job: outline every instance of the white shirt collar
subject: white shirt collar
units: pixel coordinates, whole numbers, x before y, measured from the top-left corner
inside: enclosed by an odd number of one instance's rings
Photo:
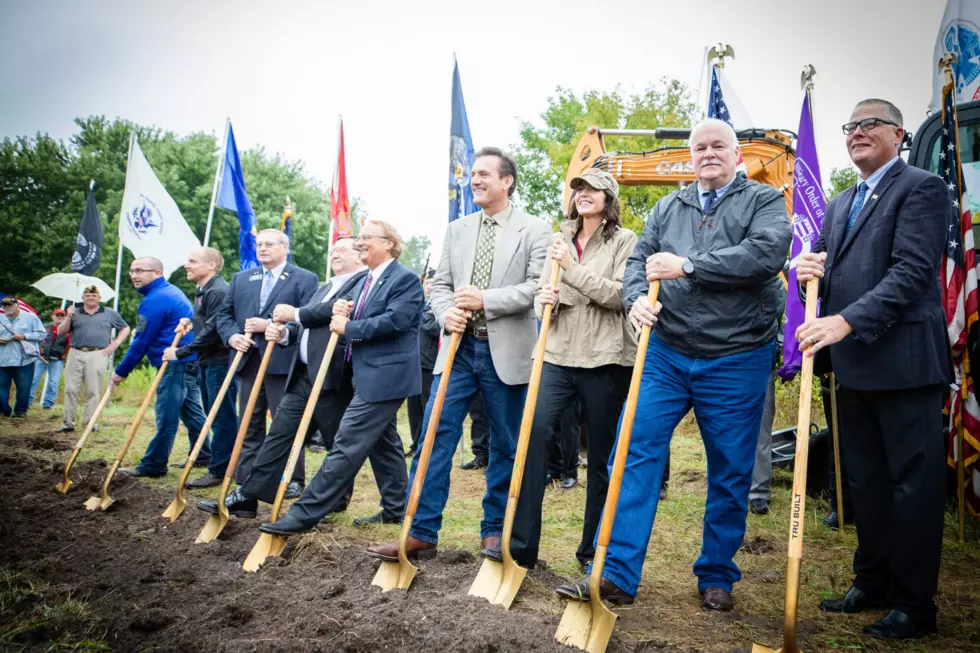
[[[270,270],[273,276],[273,280],[278,280],[282,274],[282,273],[287,264],[288,266],[288,261],[285,261],[280,264],[274,268]],[[263,267],[263,276],[267,269]]]
[[[387,260],[379,265],[371,271],[372,283],[372,287],[376,281],[377,282],[380,277],[395,259],[392,258]]]

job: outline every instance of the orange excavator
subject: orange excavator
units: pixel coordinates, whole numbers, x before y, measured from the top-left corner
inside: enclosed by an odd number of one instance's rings
[[[571,196],[570,181],[585,170],[594,167],[607,171],[623,186],[658,185],[676,185],[694,182],[695,178],[690,150],[687,146],[668,146],[642,152],[607,151],[605,137],[647,137],[663,140],[688,140],[691,129],[664,128],[651,130],[629,129],[604,129],[591,125],[580,139],[571,160],[565,180],[564,207]],[[791,215],[792,181],[795,158],[795,151],[792,145],[795,134],[786,130],[749,129],[738,132],[739,145],[749,178],[772,186],[783,192],[787,205],[787,214]]]

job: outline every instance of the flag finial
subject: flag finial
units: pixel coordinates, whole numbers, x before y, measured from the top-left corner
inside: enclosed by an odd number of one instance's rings
[[[947,83],[953,83],[953,76],[952,67],[957,61],[957,57],[955,53],[951,52],[947,52],[938,60],[938,68],[939,72],[945,72],[946,75]]]
[[[817,72],[812,64],[808,64],[803,67],[801,78],[801,89],[808,92],[813,90],[813,78]]]
[[[730,44],[724,44],[719,42],[709,50],[707,55],[708,61],[717,60],[716,66],[724,68],[725,58],[735,59],[735,55],[734,50]]]

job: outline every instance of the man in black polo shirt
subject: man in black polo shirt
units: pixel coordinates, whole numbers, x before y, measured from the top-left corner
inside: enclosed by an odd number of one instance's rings
[[[84,380],[86,401],[83,425],[92,419],[100,398],[109,360],[113,352],[129,336],[130,328],[115,310],[100,306],[101,296],[96,285],[84,289],[82,308],[78,311],[74,306],[67,308],[67,318],[58,326],[58,335],[72,334],[71,345],[66,364],[64,397],[65,405],[63,426],[57,432],[74,432],[82,384]],[[118,332],[114,341],[111,336],[112,328]]]
[[[191,251],[184,266],[188,280],[196,284],[197,290],[194,306],[193,328],[194,340],[190,343],[177,348],[169,347],[163,351],[163,361],[175,361],[197,353],[197,361],[202,370],[202,397],[205,410],[210,413],[229,369],[229,348],[225,346],[217,330],[217,315],[229,289],[229,285],[220,275],[224,262],[222,255],[216,249],[204,247]],[[186,484],[187,488],[207,488],[221,484],[237,434],[237,417],[235,406],[238,389],[237,379],[233,378],[212,425],[212,437],[210,445],[210,460],[207,474]]]

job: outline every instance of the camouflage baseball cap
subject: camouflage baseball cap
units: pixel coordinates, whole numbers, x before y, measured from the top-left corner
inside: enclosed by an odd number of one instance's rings
[[[614,196],[618,197],[619,185],[611,174],[603,170],[596,168],[590,168],[571,180],[570,185],[573,190],[578,190],[584,184],[599,190],[609,190]]]

